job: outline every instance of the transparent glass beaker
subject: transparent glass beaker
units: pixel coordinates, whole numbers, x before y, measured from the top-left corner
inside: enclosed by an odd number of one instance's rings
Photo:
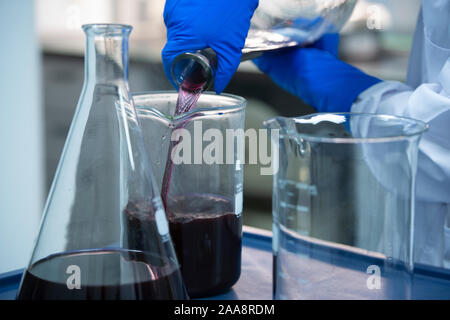
[[[187,299],[186,292],[170,236],[163,206],[152,173],[128,83],[128,39],[131,27],[126,25],[106,24],[83,25],[86,37],[85,72],[84,85],[47,201],[39,234],[29,265],[23,276],[17,299],[82,299]]]
[[[174,161],[169,187],[164,196],[170,231],[181,267],[184,280],[190,297],[199,297],[217,294],[230,288],[239,278],[241,265],[243,182],[244,125],[246,100],[240,97],[226,94],[218,95],[206,92],[201,95],[194,109],[178,116],[173,117],[178,95],[177,91],[134,94],[134,100],[151,160],[153,170],[158,186],[162,189],[171,140],[181,141],[172,148],[171,157]]]
[[[294,118],[276,118],[266,122],[265,126],[271,130],[278,129],[279,139],[273,138],[273,150],[278,152],[278,171],[274,176],[273,209],[274,299],[407,299],[411,297],[413,257],[414,182],[417,164],[418,145],[421,135],[428,127],[425,123],[411,119],[386,115],[362,114],[329,114],[323,113]]]

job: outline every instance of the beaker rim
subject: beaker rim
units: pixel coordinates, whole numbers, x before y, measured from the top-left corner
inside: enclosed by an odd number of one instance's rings
[[[130,33],[133,28],[131,25],[114,23],[92,23],[88,24],[84,24],[82,25],[82,29],[86,32],[93,30],[96,33],[102,33],[100,34],[109,33],[107,34],[112,33],[112,34],[119,33],[121,34],[125,32],[126,33]]]
[[[223,98],[233,101],[232,103],[223,106],[197,107],[189,111],[176,116],[171,116],[160,113],[160,115],[168,120],[175,122],[181,122],[185,119],[191,118],[198,114],[202,114],[229,113],[238,112],[245,110],[247,102],[245,98],[235,95],[226,93],[222,93],[219,95],[212,91],[204,91],[200,97],[199,102],[206,98],[220,99]],[[133,92],[132,95],[135,103],[135,107],[140,107],[136,111],[139,113],[142,109],[136,98],[155,98],[155,99],[164,95],[169,95],[175,102],[178,96],[178,91],[172,90],[168,90],[166,91],[155,91]]]
[[[365,113],[343,112],[336,113],[315,113],[297,117],[276,117],[264,122],[264,126],[268,128],[273,128],[270,124],[282,120],[288,120],[292,121],[296,124],[302,123],[315,125],[323,121],[326,121],[338,124],[348,123],[350,118],[360,118],[375,119],[393,122],[395,120],[402,123],[404,129],[401,134],[392,134],[388,133],[380,136],[354,137],[337,137],[321,136],[300,132],[280,132],[280,137],[301,138],[312,142],[335,143],[351,144],[352,143],[384,143],[405,140],[415,137],[420,137],[429,127],[428,123],[420,120],[409,117],[385,114]]]

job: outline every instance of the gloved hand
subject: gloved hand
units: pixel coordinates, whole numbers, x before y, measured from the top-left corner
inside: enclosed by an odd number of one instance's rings
[[[209,47],[217,53],[218,63],[215,79],[215,91],[221,94],[240,64],[241,54],[250,25],[250,20],[258,4],[258,0],[166,0],[164,11],[164,19],[167,30],[167,42],[161,54],[166,75],[171,81],[170,68],[173,59],[179,54],[185,52],[192,52]]]
[[[300,48],[295,48],[274,52],[270,52],[254,60],[259,69],[270,76],[274,82],[289,92],[299,97],[305,102],[313,107],[319,112],[349,112],[352,104],[361,92],[381,81],[338,59],[337,54],[339,38],[339,34],[327,34],[311,46]]]

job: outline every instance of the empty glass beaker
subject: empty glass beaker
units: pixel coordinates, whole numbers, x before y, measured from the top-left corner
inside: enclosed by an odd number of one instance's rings
[[[406,299],[411,297],[411,286],[413,267],[414,183],[419,139],[428,126],[421,121],[386,115],[360,114],[324,114],[309,115],[297,118],[275,118],[264,123],[271,130],[279,130],[279,139],[274,138],[273,149],[278,152],[279,168],[274,177],[273,210],[274,299]]]
[[[230,288],[239,279],[241,262],[242,222],[242,197],[244,138],[243,132],[246,100],[241,97],[225,94],[202,93],[194,109],[178,116],[173,116],[178,96],[178,92],[153,92],[133,95],[157,183],[162,188],[169,161],[173,161],[173,166],[168,186],[163,192],[171,234],[188,293],[192,297],[199,297],[217,294]],[[173,144],[169,152],[169,146]]]
[[[158,189],[153,178],[141,131],[128,84],[128,38],[131,26],[108,24],[83,25],[87,37],[85,60],[85,79],[83,88],[67,139],[46,204],[39,234],[29,265],[22,279],[17,299],[182,299],[187,297],[180,271],[169,233],[168,226]]]

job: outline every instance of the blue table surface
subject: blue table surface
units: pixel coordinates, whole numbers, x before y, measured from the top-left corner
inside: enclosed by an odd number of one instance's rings
[[[208,298],[213,299],[233,300],[236,299],[259,300],[268,300],[272,299],[272,256],[271,233],[260,229],[244,227],[243,240],[242,263],[241,275],[239,281],[235,284],[231,290],[221,295]],[[442,273],[435,269],[421,268],[416,268],[414,279],[414,289],[412,295],[412,299],[450,299],[450,272],[445,271]],[[9,300],[14,299],[22,276],[23,270],[17,270],[8,273],[0,274],[0,300]],[[324,292],[322,299],[327,299],[326,292]]]

